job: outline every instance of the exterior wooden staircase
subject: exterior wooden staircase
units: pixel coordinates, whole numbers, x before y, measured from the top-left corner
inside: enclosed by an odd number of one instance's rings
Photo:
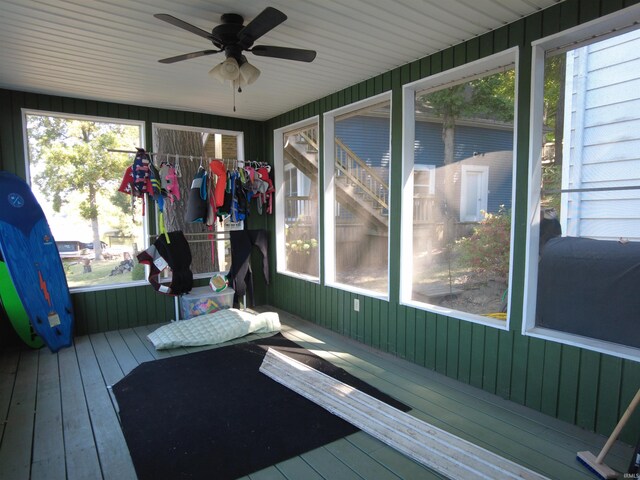
[[[386,232],[388,228],[388,209],[389,187],[376,170],[370,167],[340,140],[336,138],[334,150],[335,166],[335,188],[337,201],[346,208],[359,220],[377,230]],[[313,181],[318,181],[318,141],[314,134],[312,129],[299,132],[295,137],[296,141],[287,143],[284,149],[285,160],[289,161],[298,169]]]

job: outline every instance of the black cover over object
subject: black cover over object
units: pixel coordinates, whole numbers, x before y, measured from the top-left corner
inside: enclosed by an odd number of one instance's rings
[[[570,237],[560,237],[549,240],[543,249],[539,265],[536,322],[538,326],[635,347],[640,347],[640,242],[625,243]]]

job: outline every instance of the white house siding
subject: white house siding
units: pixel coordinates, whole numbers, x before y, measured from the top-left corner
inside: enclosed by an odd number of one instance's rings
[[[563,189],[640,186],[640,29],[573,50],[567,53],[563,166]],[[620,190],[622,191],[568,193],[562,195],[561,223],[564,235],[614,240],[624,238],[640,242],[640,190]]]

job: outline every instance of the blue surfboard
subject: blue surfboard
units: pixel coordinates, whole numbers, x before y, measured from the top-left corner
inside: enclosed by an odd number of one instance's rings
[[[9,172],[0,171],[0,251],[16,291],[31,322],[32,327],[53,353],[72,344],[73,316],[71,299],[63,267],[56,244],[42,209],[25,181]]]

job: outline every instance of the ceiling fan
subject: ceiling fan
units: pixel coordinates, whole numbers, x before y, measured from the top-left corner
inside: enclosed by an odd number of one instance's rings
[[[199,57],[224,52],[226,59],[233,58],[240,67],[247,62],[243,52],[250,52],[254,55],[306,62],[312,62],[316,55],[316,51],[278,46],[262,45],[253,46],[254,42],[287,19],[287,15],[272,7],[267,7],[261,13],[245,26],[243,16],[232,13],[226,13],[221,16],[221,24],[214,27],[210,33],[175,17],[168,14],[155,14],[154,17],[207,39],[217,48],[198,51],[159,60],[160,63],[168,64]]]

